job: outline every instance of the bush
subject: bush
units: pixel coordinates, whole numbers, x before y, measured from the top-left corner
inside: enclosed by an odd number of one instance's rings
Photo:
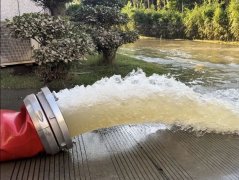
[[[195,6],[195,7],[191,12],[190,10],[186,10],[186,14],[184,19],[185,31],[186,36],[191,39],[200,38],[199,31],[199,25],[203,23],[203,20],[201,15],[201,11],[199,6]]]
[[[182,19],[182,15],[179,12],[171,10],[163,10],[157,11],[150,9],[139,9],[141,10],[136,10],[134,16],[133,16],[136,26],[136,27],[140,34],[144,35],[171,39],[172,38],[181,38],[183,37],[184,27]]]
[[[78,60],[83,60],[86,54],[92,52],[94,48],[93,43],[89,35],[75,27],[70,21],[60,16],[56,17],[50,16],[46,14],[32,13],[27,14],[23,14],[22,16],[17,16],[7,22],[9,28],[12,35],[16,38],[31,38],[35,40],[40,44],[40,48],[33,51],[33,57],[40,66],[37,74],[46,82],[65,77],[67,73],[68,65],[66,65],[70,62]]]
[[[152,8],[144,8],[137,6],[139,8],[136,8],[135,3],[130,12],[129,7],[125,8],[125,12],[126,12],[132,16],[135,23],[134,27],[138,30],[140,34],[148,36],[167,38],[180,38],[199,39],[222,40],[239,40],[239,0],[221,0],[223,1],[196,0],[192,1],[188,0],[184,0],[184,2],[174,0],[170,0],[162,6],[159,3],[160,10],[156,10]]]
[[[229,27],[228,29],[229,24],[228,19],[227,12],[223,10],[224,9],[220,6],[222,5],[218,5],[215,10],[213,18],[213,31],[214,39],[223,40],[227,40],[230,38]]]
[[[234,40],[239,40],[239,1],[237,0],[231,0],[228,8],[228,13],[230,24],[230,29],[232,36],[233,34]]]
[[[185,32],[188,38],[194,39],[195,38],[201,39],[234,40],[239,40],[239,3],[235,0],[231,0],[227,9],[225,3],[225,2],[220,3],[216,2],[209,4],[205,3],[200,6],[197,5],[193,10],[187,10],[184,20],[185,28]]]
[[[192,38],[192,39],[196,38],[203,39],[213,39],[214,37],[214,31],[212,21],[214,16],[215,6],[214,4],[207,4],[205,3],[201,6],[195,6],[195,8],[191,11],[188,10],[185,17],[184,22],[186,28],[185,29],[186,34],[188,38]]]
[[[69,8],[68,13],[71,17],[72,20],[80,26],[85,26],[88,32],[90,33],[99,53],[103,55],[102,62],[105,64],[114,64],[117,50],[121,45],[128,43],[134,42],[138,37],[137,32],[128,28],[127,25],[129,21],[127,14],[120,12],[124,4],[122,0],[104,0],[100,1],[96,0],[83,0],[80,5],[79,4],[77,9],[75,5]]]
[[[67,64],[63,62],[55,63],[56,62],[52,63],[44,64],[40,66],[36,69],[35,74],[46,83],[51,82],[53,80],[65,79],[65,78],[67,75],[70,68],[70,64],[69,63]]]

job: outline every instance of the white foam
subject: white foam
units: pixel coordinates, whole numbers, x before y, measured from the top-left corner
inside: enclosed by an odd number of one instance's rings
[[[205,130],[209,131],[239,133],[239,107],[239,97],[238,90],[220,90],[208,93],[204,93],[195,92],[194,88],[186,86],[185,84],[167,76],[154,74],[150,77],[146,77],[145,73],[141,69],[132,72],[124,78],[118,75],[115,75],[109,78],[104,78],[90,86],[77,86],[71,89],[65,89],[55,94],[59,99],[58,104],[64,115],[69,118],[76,119],[73,121],[81,122],[90,127],[80,131],[74,130],[74,135],[83,131],[90,130],[99,127],[99,128],[110,125],[125,123],[150,122],[158,122],[170,125],[176,124],[185,127],[193,127],[196,131]],[[100,122],[106,120],[104,124]],[[96,124],[94,127],[92,123]],[[90,126],[87,122],[91,123]],[[77,125],[73,123],[75,127]],[[124,109],[126,107],[129,109]]]

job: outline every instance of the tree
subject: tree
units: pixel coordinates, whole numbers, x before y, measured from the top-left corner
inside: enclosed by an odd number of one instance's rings
[[[115,62],[115,58],[117,50],[121,45],[128,43],[134,42],[138,38],[138,34],[134,31],[130,31],[127,26],[127,24],[129,21],[127,14],[122,13],[121,10],[125,4],[124,1],[118,0],[82,0],[81,5],[74,5],[74,7],[70,7],[67,14],[71,15],[71,20],[77,23],[81,27],[86,27],[88,33],[90,33],[97,48],[97,51],[103,55],[103,60],[102,58],[104,64],[112,64]]]
[[[94,48],[93,42],[92,41],[88,34],[77,28],[68,20],[62,17],[58,16],[56,17],[45,14],[35,13],[31,13],[27,14],[23,14],[22,16],[15,16],[12,20],[8,20],[7,24],[13,37],[18,38],[30,38],[35,40],[39,43],[40,47],[39,49],[34,49],[33,53],[33,57],[39,65],[37,76],[38,75],[46,82],[52,81],[54,79],[63,79],[66,75],[68,71],[68,66],[70,62],[78,60],[83,60],[86,54],[92,52]]]
[[[228,8],[228,13],[230,25],[230,30],[235,40],[239,40],[239,1],[237,0],[231,0],[231,1]]]
[[[215,10],[213,20],[213,27],[214,39],[224,40],[228,40],[229,36],[229,22],[228,18],[227,13],[223,8],[223,4],[218,4],[218,5]]]
[[[72,0],[32,0],[37,4],[46,8],[48,8],[51,14],[51,15],[55,16],[60,15],[65,15],[65,11],[66,9],[65,4],[74,1]]]

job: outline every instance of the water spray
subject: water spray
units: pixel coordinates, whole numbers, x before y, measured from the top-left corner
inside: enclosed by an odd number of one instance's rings
[[[24,106],[19,113],[13,111],[5,110],[1,110],[1,128],[0,161],[22,158],[29,157],[37,154],[40,152],[44,152],[48,154],[55,154],[62,150],[68,149],[72,148],[73,144],[66,124],[62,114],[56,102],[57,98],[53,95],[47,87],[43,87],[39,93],[35,94],[31,94],[27,96],[24,100]]]
[[[239,94],[237,89],[207,93],[199,93],[192,88],[172,78],[155,74],[149,77],[141,70],[137,70],[123,78],[119,75],[115,75],[109,78],[104,78],[89,86],[77,86],[71,89],[64,89],[56,93],[51,93],[47,87],[41,89],[40,93],[28,95],[24,100],[24,105],[20,112],[5,110],[0,111],[1,118],[0,125],[0,161],[21,158],[30,157],[42,152],[49,154],[55,154],[62,150],[71,148],[73,144],[70,138],[94,130],[127,124],[160,123],[167,125],[178,125],[183,129],[191,128],[196,131],[223,133],[234,133],[239,134],[239,106],[238,102]]]

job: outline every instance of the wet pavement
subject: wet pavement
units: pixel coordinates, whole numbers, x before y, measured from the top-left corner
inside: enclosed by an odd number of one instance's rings
[[[34,158],[9,162],[5,163],[1,163],[1,180],[10,179],[67,179],[99,179],[103,180],[114,179],[166,179],[171,180],[192,179],[209,180],[230,179],[239,180],[239,136],[234,135],[206,134],[202,136],[197,136],[193,133],[177,130],[170,130],[159,124],[146,124],[148,125],[126,126],[122,126],[95,131],[84,134],[74,138],[75,143],[72,150],[66,151],[53,156],[40,155]]]
[[[15,110],[19,110],[20,108],[23,104],[23,100],[27,95],[38,92],[40,90],[32,89],[1,89],[0,98],[1,98],[0,101],[1,109],[8,109]]]

